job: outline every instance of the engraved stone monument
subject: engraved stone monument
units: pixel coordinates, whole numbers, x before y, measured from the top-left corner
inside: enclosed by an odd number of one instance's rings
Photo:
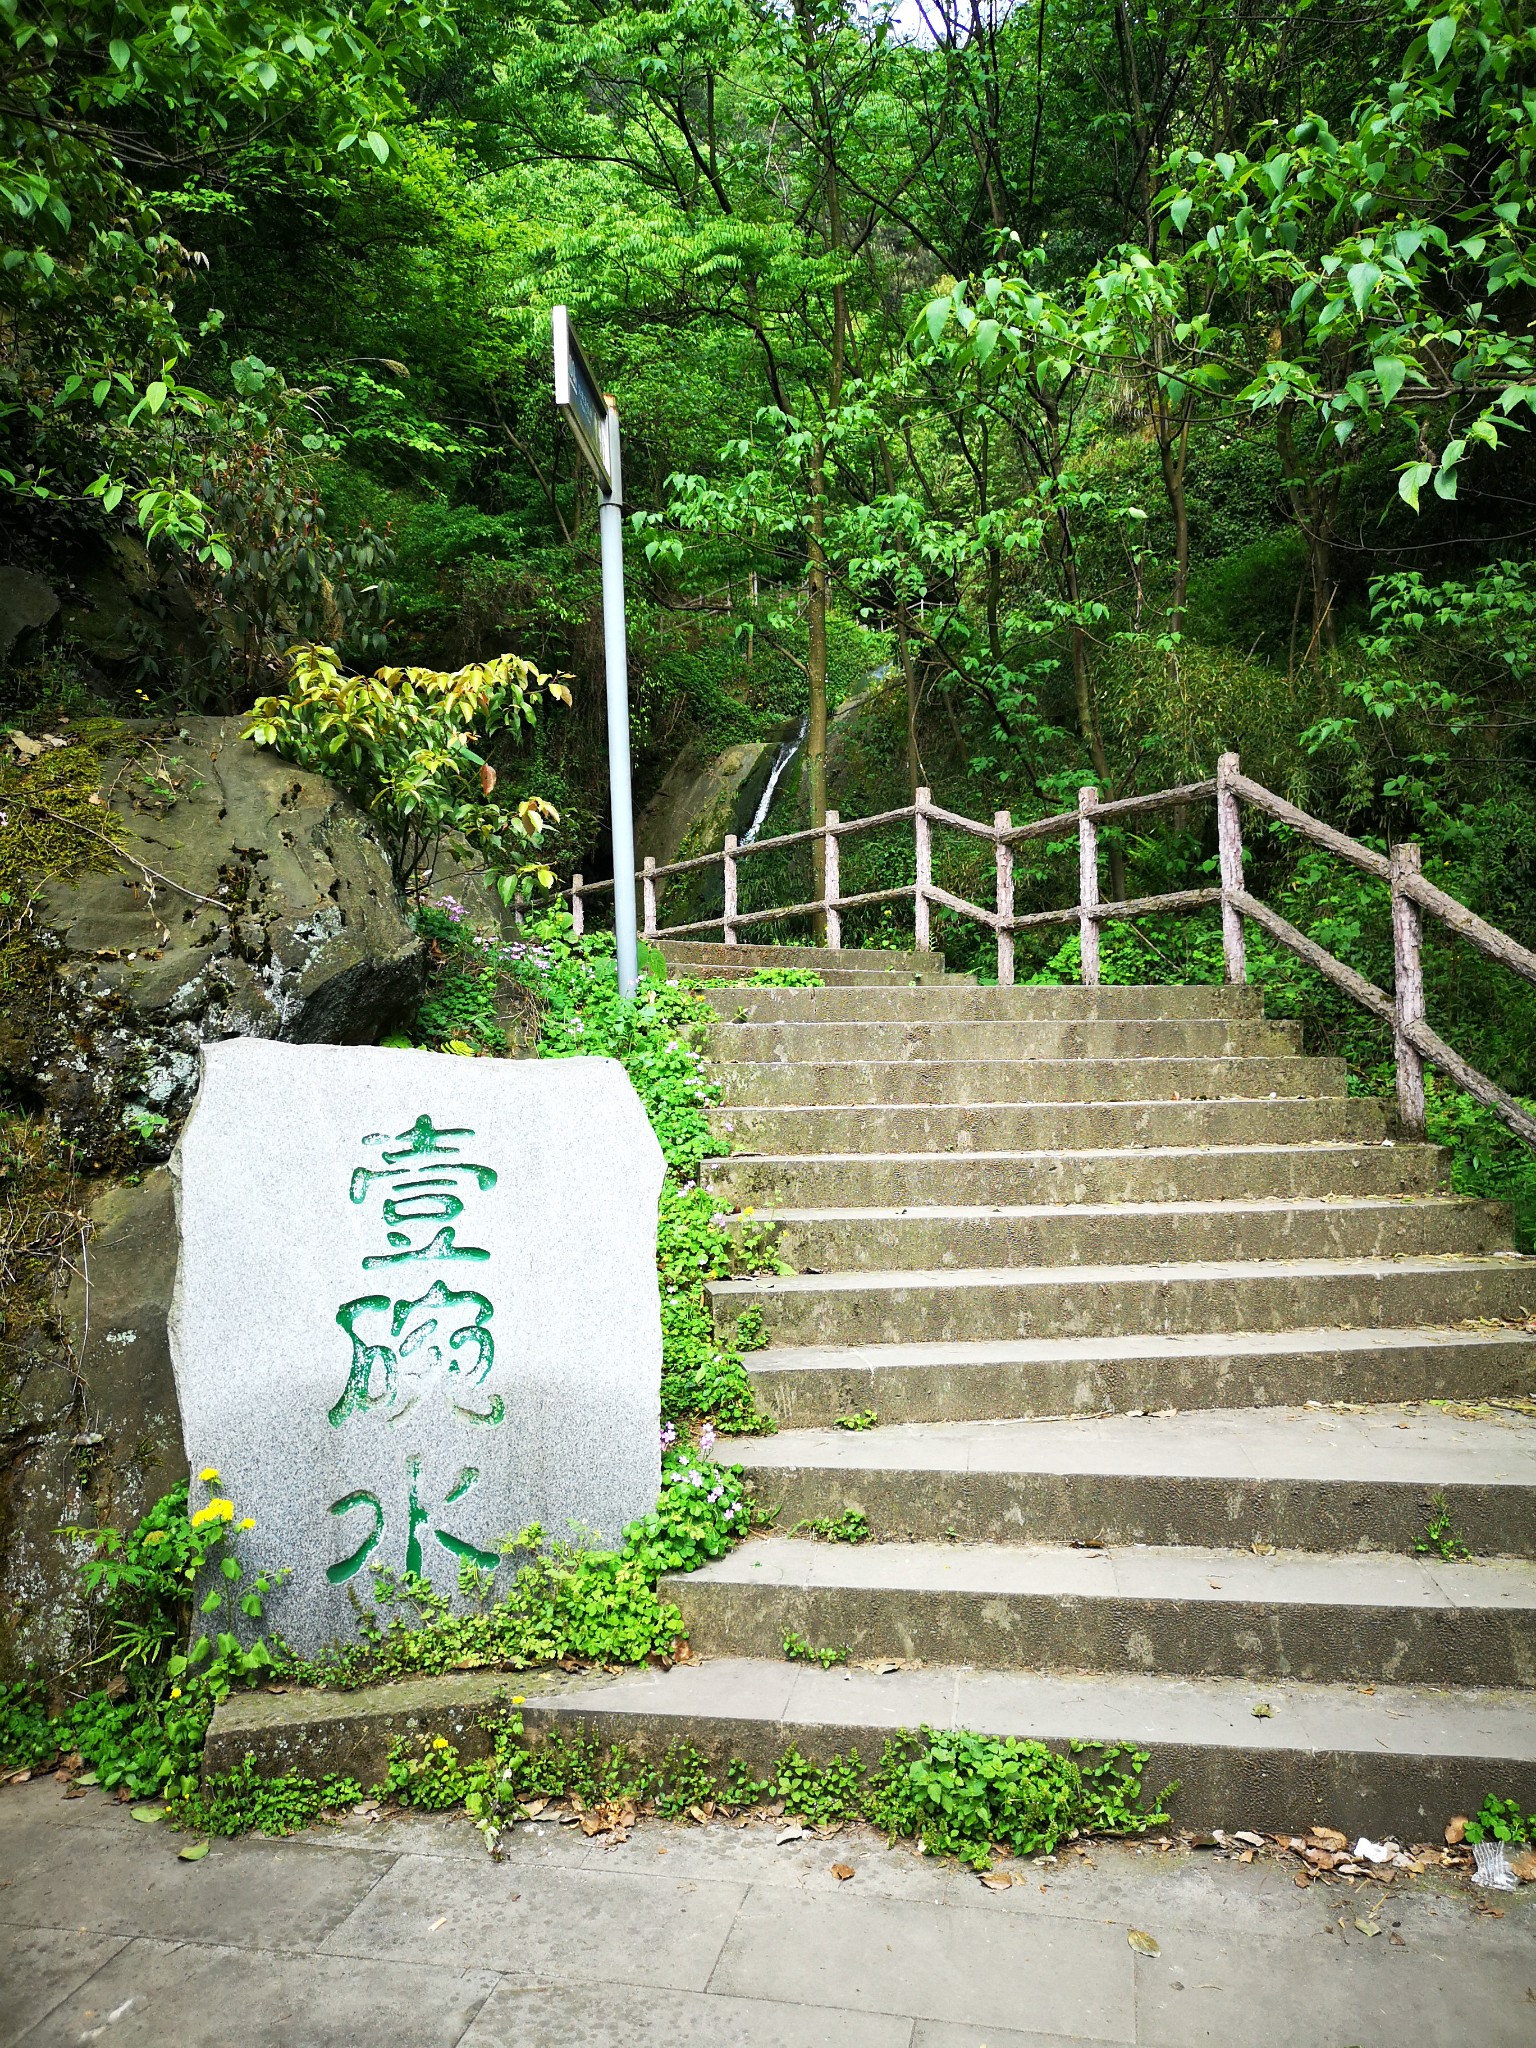
[[[174,1158],[181,1254],[169,1329],[195,1510],[217,1497],[256,1525],[236,1539],[249,1564],[291,1574],[268,1598],[262,1626],[305,1653],[356,1633],[355,1595],[369,1596],[375,1569],[418,1572],[451,1594],[462,1563],[494,1567],[501,1539],[535,1520],[554,1538],[585,1530],[611,1545],[657,1498],[661,1343],[654,1238],[663,1159],[640,1102],[619,1064],[606,1059],[480,1060],[415,1051],[236,1039],[204,1048],[201,1088]]]

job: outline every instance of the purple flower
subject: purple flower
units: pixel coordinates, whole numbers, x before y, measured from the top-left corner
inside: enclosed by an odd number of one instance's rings
[[[706,1421],[701,1432],[699,1447],[702,1454],[706,1456],[711,1455],[716,1439],[716,1432],[712,1425]]]
[[[724,1490],[722,1486],[717,1485],[707,1496],[708,1501],[712,1504],[717,1503],[720,1499]]]
[[[663,1451],[672,1447],[677,1442],[677,1432],[675,1426],[669,1423],[662,1427],[660,1434],[660,1444]]]

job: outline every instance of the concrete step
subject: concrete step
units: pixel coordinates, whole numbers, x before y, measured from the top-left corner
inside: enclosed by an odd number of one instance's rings
[[[1295,1057],[1061,1059],[964,1061],[934,1060],[807,1062],[793,1065],[712,1060],[711,1071],[731,1105],[811,1105],[1063,1103],[1225,1098],[1344,1097],[1347,1071],[1343,1059]]]
[[[1513,1239],[1506,1205],[1450,1195],[1431,1196],[953,1207],[766,1209],[755,1213],[753,1227],[771,1227],[778,1254],[797,1269],[825,1273],[1159,1264],[1207,1260],[1244,1261],[1388,1258],[1442,1254],[1485,1254],[1509,1250]]]
[[[764,968],[855,969],[905,975],[917,971],[945,973],[947,964],[942,952],[805,946],[795,944],[745,943],[732,946],[690,938],[655,942],[669,961],[684,960],[754,971]]]
[[[703,1162],[701,1178],[729,1206],[824,1208],[872,1206],[1204,1201],[1432,1193],[1445,1187],[1448,1153],[1434,1145],[1320,1143],[1311,1145],[1195,1146],[1062,1151],[939,1153],[742,1154]]]
[[[879,1541],[1033,1544],[1177,1545],[1414,1553],[1442,1502],[1460,1543],[1477,1555],[1536,1556],[1536,1419],[1511,1412],[1457,1416],[1431,1407],[1358,1410],[1230,1409],[1151,1415],[789,1431],[733,1444],[729,1456],[745,1467],[760,1508],[775,1514],[774,1532],[792,1536],[801,1521],[860,1511]]]
[[[851,1657],[976,1665],[997,1670],[1115,1671],[1189,1677],[1294,1678],[1308,1681],[1512,1687],[1536,1686],[1536,1564],[1523,1558],[1454,1563],[1389,1555],[1277,1552],[1269,1557],[1226,1547],[1113,1546],[1101,1549],[937,1543],[826,1544],[755,1537],[694,1573],[667,1575],[660,1590],[680,1605],[693,1649],[703,1656],[772,1658],[792,1633],[814,1646],[845,1648]]]
[[[1150,1020],[1163,1021],[1224,1019],[1256,1021],[1262,1017],[1261,992],[1253,986],[1180,986],[1016,987],[938,985],[925,980],[917,985],[875,981],[848,987],[711,990],[707,996],[723,1017],[742,1022],[936,1022],[946,1020],[1015,1020],[1085,1022]]]
[[[439,1733],[472,1759],[484,1756],[510,1687],[527,1700],[520,1710],[527,1738],[588,1736],[656,1762],[673,1742],[690,1741],[719,1769],[735,1758],[766,1776],[791,1743],[817,1765],[855,1753],[866,1770],[877,1764],[888,1738],[923,1727],[1034,1739],[1064,1750],[1072,1741],[1134,1745],[1150,1753],[1144,1782],[1151,1794],[1176,1781],[1169,1808],[1175,1824],[1197,1831],[1245,1828],[1299,1833],[1315,1823],[1405,1842],[1436,1841],[1451,1814],[1476,1812],[1491,1786],[1536,1811],[1536,1721],[1528,1691],[1308,1684],[1271,1677],[1260,1688],[1232,1679],[981,1671],[968,1667],[820,1670],[773,1658],[701,1660],[619,1673],[470,1671],[386,1682],[346,1693],[239,1691],[216,1710],[209,1736],[205,1767],[228,1774],[250,1754],[264,1775],[351,1776],[366,1787],[382,1780],[394,1740],[427,1741]]]
[[[1051,1147],[1064,1150],[1178,1146],[1297,1145],[1324,1142],[1380,1142],[1393,1130],[1393,1108],[1383,1097],[1279,1096],[1260,1098],[1211,1097],[1198,1099],[1055,1102],[802,1104],[753,1106],[731,1101],[710,1112],[711,1125],[738,1149],[783,1155],[927,1152],[965,1154]]]
[[[1536,1309],[1536,1263],[1510,1254],[1487,1257],[1196,1262],[1180,1264],[802,1274],[709,1282],[704,1293],[723,1332],[747,1306],[758,1306],[771,1341],[793,1344],[904,1344],[1013,1338],[1274,1330],[1323,1327],[1392,1328],[1444,1325],[1487,1319],[1523,1324]]]
[[[712,1057],[727,1066],[748,1062],[813,1063],[864,1061],[948,1060],[976,1063],[1046,1059],[1140,1060],[1165,1057],[1293,1056],[1301,1051],[1301,1025],[1214,1017],[1210,1019],[1081,1021],[1013,1019],[976,1019],[837,1022],[722,1022],[713,1033]]]
[[[915,970],[905,973],[888,969],[823,967],[816,970],[827,990],[863,990],[896,987],[967,991],[975,987],[974,978],[967,974]],[[746,966],[736,967],[733,963],[669,961],[669,978],[718,983],[722,981],[745,982],[760,969]],[[729,991],[717,988],[712,993],[729,995]],[[794,962],[774,964],[799,965]]]
[[[1281,1328],[1268,1332],[1065,1337],[959,1343],[885,1343],[863,1347],[777,1346],[746,1354],[756,1400],[787,1429],[826,1428],[842,1417],[874,1411],[885,1424],[1217,1407],[1420,1401],[1468,1403],[1536,1396],[1536,1332],[1509,1328],[1409,1328]]]

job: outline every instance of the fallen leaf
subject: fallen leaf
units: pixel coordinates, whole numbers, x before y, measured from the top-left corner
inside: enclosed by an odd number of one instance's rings
[[[804,1839],[805,1830],[799,1824],[793,1824],[783,1829],[777,1838],[776,1846],[781,1846]]]
[[[1160,1946],[1150,1934],[1140,1929],[1130,1928],[1128,1932],[1128,1943],[1137,1953],[1150,1957],[1160,1956]]]
[[[1315,1826],[1309,1832],[1310,1839],[1325,1848],[1335,1851],[1344,1851],[1348,1845],[1348,1839],[1341,1831],[1321,1826]]]
[[[1356,1917],[1353,1924],[1358,1931],[1369,1937],[1377,1936],[1383,1931],[1379,1926],[1371,1923],[1362,1918]]]
[[[854,1866],[840,1862],[831,1866],[831,1874],[840,1882],[846,1882],[854,1876]]]
[[[34,759],[44,751],[43,742],[30,737],[18,730],[12,730],[8,735],[20,759],[25,763]]]
[[[694,1804],[687,1809],[688,1817],[699,1825],[705,1825],[709,1817],[700,1805]]]
[[[535,1819],[543,1812],[548,1805],[548,1799],[542,1797],[523,1804],[521,1810],[528,1819]]]
[[[1458,1815],[1452,1818],[1444,1831],[1444,1839],[1447,1845],[1458,1845],[1464,1841],[1467,1817]]]
[[[1263,1846],[1263,1837],[1250,1831],[1234,1831],[1233,1839],[1251,1846],[1256,1849]]]
[[[132,1808],[132,1818],[146,1824],[156,1824],[165,1818],[165,1807],[143,1804]]]
[[[181,1849],[178,1853],[178,1860],[189,1862],[199,1861],[206,1857],[210,1850],[211,1842],[206,1839]]]
[[[1506,1851],[1506,1860],[1509,1868],[1517,1878],[1526,1883],[1536,1883],[1536,1850],[1527,1848],[1511,1853]]]
[[[1254,1705],[1251,1711],[1254,1718],[1273,1718],[1274,1709],[1270,1704],[1261,1702]]]
[[[992,1871],[981,1874],[981,1881],[983,1885],[992,1890],[1004,1890],[1012,1887],[1013,1879],[1009,1873]]]
[[[1271,1556],[1277,1553],[1275,1545],[1255,1541],[1251,1546],[1252,1553],[1261,1556]]]

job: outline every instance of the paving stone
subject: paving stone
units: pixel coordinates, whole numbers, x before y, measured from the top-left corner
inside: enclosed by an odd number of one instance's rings
[[[162,1824],[136,1824],[137,1835],[62,1830],[0,1894],[0,1925],[155,1936],[174,1941],[238,1941],[279,1948],[309,1946],[339,1922],[378,1882],[389,1866],[389,1857],[248,1838],[215,1842],[206,1858],[194,1863],[179,1862],[178,1851],[190,1840]],[[260,1869],[262,1881],[254,1895],[252,1872]]]
[[[1121,1931],[1089,1923],[1030,1921],[992,1909],[989,1897],[972,1907],[926,1908],[915,1904],[850,1896],[838,1899],[835,1912],[825,1899],[755,1890],[747,1897],[710,1987],[747,1997],[769,1997],[788,1983],[809,2003],[838,2003],[855,2009],[1068,2034],[1089,2041],[1125,2042],[1133,2039],[1133,1959]]]
[[[115,2048],[329,2048],[354,2048],[371,2041],[393,2048],[453,2048],[496,1984],[490,1972],[266,1951],[256,1947],[137,1940],[122,1947],[85,1986],[69,1995],[25,2038],[27,2048],[72,2048],[101,2039]]]
[[[479,1869],[403,1855],[322,1945],[329,1954],[359,1957],[393,1957],[499,1970],[522,1983],[588,1981],[596,1967],[616,1981],[674,1989],[703,1990],[746,1890],[741,1883],[675,1881],[662,1874],[643,1878],[588,1869],[536,1869],[487,1860]]]
[[[0,2048],[13,2048],[37,2022],[41,2021],[76,1988],[88,1982],[124,1945],[126,1936],[79,1933],[68,1929],[0,1928]]]
[[[462,2048],[909,2048],[912,2027],[908,2018],[797,2004],[788,1985],[774,1999],[744,1999],[722,1995],[661,1992],[615,1983],[538,1990],[500,1984],[463,2038]]]

